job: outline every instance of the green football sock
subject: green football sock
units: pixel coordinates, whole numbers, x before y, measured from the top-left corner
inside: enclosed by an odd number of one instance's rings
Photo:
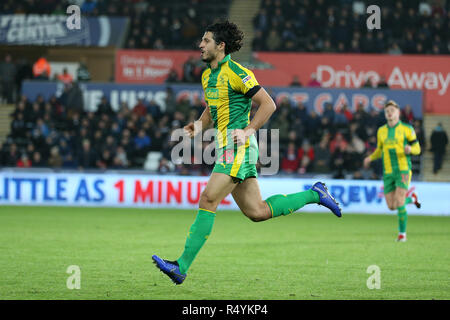
[[[411,197],[407,197],[405,200],[404,206],[405,205],[407,205],[413,202],[412,198]]]
[[[407,212],[405,206],[405,205],[402,206],[397,208],[398,210],[398,218],[399,232],[404,233],[406,232],[407,220]]]
[[[216,214],[214,212],[202,209],[199,209],[196,218],[194,222],[191,226],[186,240],[185,247],[184,251],[181,256],[177,261],[179,265],[180,271],[181,273],[185,274],[203,245],[208,238],[212,230]]]
[[[284,194],[273,195],[265,200],[267,202],[272,213],[272,217],[277,217],[281,215],[287,215],[298,210],[307,204],[312,203],[319,203],[319,196],[317,192],[310,189],[303,192],[295,193],[286,195]]]

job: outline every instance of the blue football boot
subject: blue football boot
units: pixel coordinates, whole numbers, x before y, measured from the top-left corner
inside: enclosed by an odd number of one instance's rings
[[[317,192],[319,195],[319,205],[322,205],[330,209],[337,217],[341,217],[342,215],[341,210],[339,206],[339,203],[332,197],[324,183],[320,182],[316,182],[311,188],[312,190]]]
[[[153,255],[152,257],[154,264],[155,262],[156,267],[160,269],[160,271],[167,275],[174,283],[178,285],[182,283],[185,279],[187,275],[181,273],[179,267],[178,262],[174,261],[170,261],[162,259],[156,255]]]

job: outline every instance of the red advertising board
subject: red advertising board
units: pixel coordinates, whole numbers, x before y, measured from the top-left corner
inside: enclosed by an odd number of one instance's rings
[[[265,69],[253,69],[258,82],[264,86],[289,86],[294,76],[298,76],[302,84],[306,86],[310,79],[311,74],[315,73],[323,88],[361,88],[369,77],[376,83],[383,76],[391,89],[416,89],[424,91],[424,100],[425,112],[444,114],[450,114],[450,56],[414,55],[340,54],[280,53],[259,52],[254,54],[258,60],[270,64],[273,68]],[[147,50],[118,50],[116,56],[115,78],[117,83],[164,83],[171,69],[175,69],[180,77],[182,75],[182,66],[190,56],[199,59],[199,51],[169,51]]]
[[[118,83],[163,83],[172,69],[176,71],[179,77],[182,76],[182,70],[183,64],[187,61],[190,56],[199,57],[199,51],[187,51],[143,50],[119,50],[116,52],[115,75],[115,81]]]
[[[444,114],[450,114],[450,56],[412,55],[400,55],[348,54],[319,54],[297,53],[273,53],[259,52],[254,55],[259,60],[271,64],[274,68],[263,70],[254,70],[255,76],[261,84],[268,86],[286,86],[290,84],[294,75],[298,76],[302,85],[307,85],[310,80],[311,73],[315,73],[318,80],[325,87],[357,88],[362,87],[368,77],[377,82],[379,78],[383,76],[391,89],[415,89],[424,90],[424,100],[425,112]]]

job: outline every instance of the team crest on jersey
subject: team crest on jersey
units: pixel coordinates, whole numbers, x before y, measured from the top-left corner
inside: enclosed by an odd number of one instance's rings
[[[219,84],[225,86],[227,84],[228,80],[228,76],[224,74],[225,75],[220,75],[218,80]]]

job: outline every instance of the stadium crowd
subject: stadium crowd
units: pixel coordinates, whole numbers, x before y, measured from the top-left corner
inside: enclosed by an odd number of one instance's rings
[[[419,54],[450,54],[450,1],[437,1],[415,0],[408,1],[392,0],[366,2],[355,0],[319,0],[315,1],[305,0],[262,0],[259,11],[253,20],[255,35],[252,44],[253,51],[276,51],[358,53]],[[366,12],[366,6],[377,5],[381,8],[381,28],[369,30],[366,25],[366,21],[369,16]]]
[[[443,54],[450,54],[450,1],[440,0],[388,0],[367,2],[359,0],[261,0],[260,9],[253,18],[254,36],[252,47],[254,51],[336,52],[340,53]],[[197,49],[197,43],[206,26],[216,20],[227,16],[232,0],[170,0],[170,7],[164,1],[124,0],[41,0],[4,0],[0,5],[2,14],[66,14],[65,9],[72,4],[79,4],[83,16],[126,16],[130,18],[130,26],[125,42],[125,47],[131,49]],[[367,5],[378,5],[381,10],[381,29],[369,30],[366,26],[367,15],[366,10]]]
[[[82,16],[125,16],[129,18],[130,22],[124,46],[130,49],[197,49],[196,44],[201,37],[204,29],[216,19],[226,17],[231,0],[170,0],[170,6],[165,1],[131,0],[30,0],[5,0],[0,4],[1,14],[45,14],[66,15],[66,8],[71,5],[79,5]]]
[[[8,103],[14,102],[17,106],[12,116],[11,130],[7,140],[0,149],[0,166],[90,169],[142,169],[149,150],[163,153],[158,171],[185,174],[208,174],[213,166],[173,164],[170,160],[172,147],[177,143],[169,141],[171,132],[198,118],[204,107],[201,101],[177,100],[169,86],[175,82],[198,83],[204,64],[191,58],[183,64],[183,75],[170,74],[167,80],[167,96],[164,107],[152,102],[139,101],[134,107],[124,103],[115,111],[105,97],[92,112],[83,111],[81,93],[76,85],[69,85],[60,97],[53,96],[46,102],[41,95],[34,102],[19,94],[23,79],[36,78],[32,64],[6,57],[0,65],[2,96]],[[348,52],[401,54],[406,53],[449,54],[450,2],[417,0],[406,1],[390,0],[379,2],[382,15],[382,30],[367,31],[365,5],[362,1],[346,0],[262,0],[260,9],[254,19],[255,37],[252,44],[255,51]],[[280,143],[279,156],[281,174],[295,174],[324,173],[340,179],[350,175],[354,178],[362,178],[362,158],[376,147],[376,128],[385,122],[383,114],[375,110],[366,111],[360,105],[355,110],[345,107],[337,111],[329,104],[322,115],[307,111],[308,107],[285,100],[277,104],[278,109],[265,127],[279,129]],[[19,1],[5,0],[0,5],[3,14],[33,13],[38,14],[65,14],[65,8],[70,4],[79,4],[83,15],[97,16],[105,14],[130,17],[130,26],[124,47],[131,49],[194,49],[202,31],[215,18],[227,15],[231,0],[171,0],[171,7],[160,1],[126,0],[80,0],[76,1],[36,0]],[[413,125],[424,151],[425,142],[421,120],[416,119],[409,106],[403,106],[402,120]],[[374,178],[381,173],[381,164],[374,162]],[[307,86],[321,86],[313,76]],[[292,86],[301,86],[297,79],[293,79]],[[270,146],[260,145],[260,150],[270,150]],[[413,156],[413,163],[418,163],[421,158]],[[71,80],[53,78],[70,84]],[[416,174],[421,166],[414,166],[413,170]],[[388,86],[379,82],[378,87]]]
[[[72,169],[142,169],[148,153],[154,151],[163,153],[157,170],[162,173],[171,172],[188,175],[193,174],[208,175],[213,165],[186,165],[173,163],[171,155],[172,149],[179,141],[170,141],[171,131],[181,128],[186,124],[197,119],[204,108],[204,103],[198,98],[191,102],[188,98],[176,99],[172,89],[168,86],[164,107],[152,101],[148,103],[140,99],[135,106],[129,106],[123,101],[118,110],[114,110],[106,97],[102,98],[95,111],[86,111],[76,107],[72,100],[80,99],[81,92],[72,92],[76,87],[66,89],[60,97],[52,96],[47,102],[41,95],[31,102],[23,95],[12,114],[11,131],[0,151],[0,165],[10,167],[44,167]],[[280,158],[280,174],[301,175],[311,173],[329,174],[336,178],[343,178],[349,175],[355,178],[362,178],[361,167],[364,156],[376,147],[376,130],[380,125],[385,123],[384,114],[376,110],[366,111],[360,104],[354,112],[347,106],[336,112],[331,104],[327,105],[322,115],[309,111],[305,105],[291,103],[287,98],[278,103],[276,111],[264,128],[269,129],[279,129],[280,153],[274,155]],[[402,113],[402,120],[413,125],[423,147],[425,143],[421,121],[416,119],[409,106],[404,106]],[[260,151],[269,151],[271,146],[260,142]],[[382,168],[375,163],[375,179]],[[252,109],[252,115],[256,110],[255,105]],[[204,148],[210,143],[204,142]]]

